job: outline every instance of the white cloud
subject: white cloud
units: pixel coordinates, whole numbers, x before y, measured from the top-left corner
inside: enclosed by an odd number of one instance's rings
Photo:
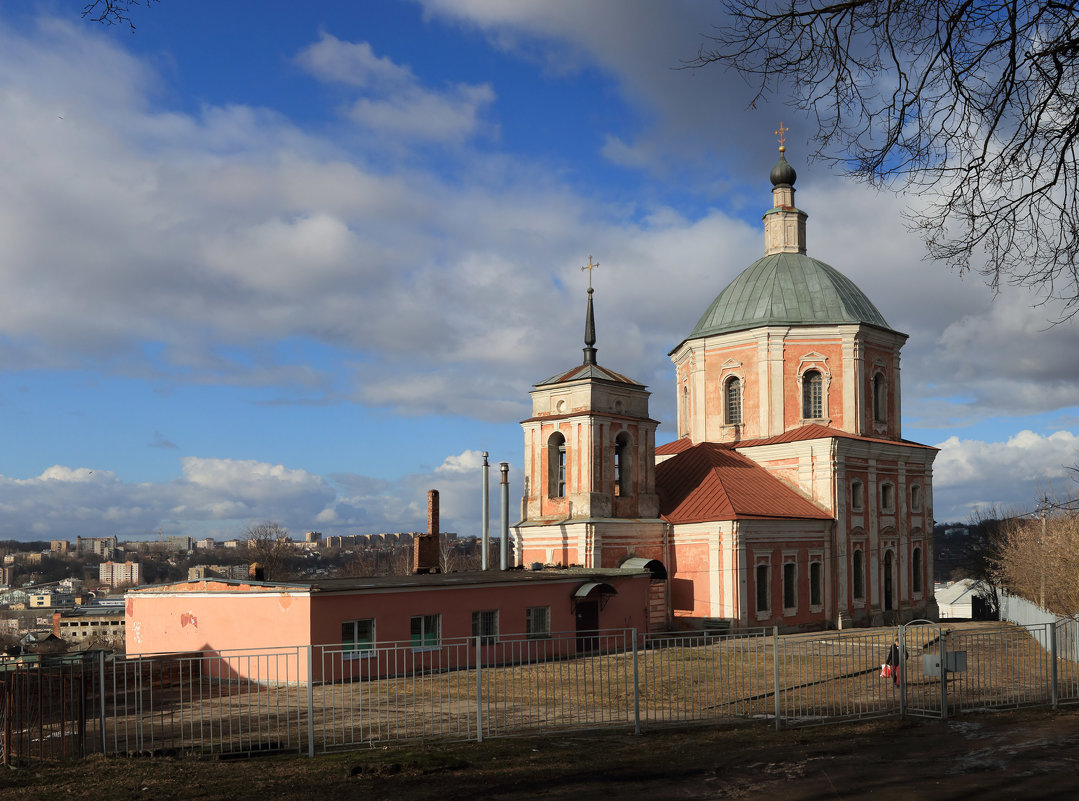
[[[656,125],[636,137],[601,132],[606,156],[619,165],[654,166],[689,138],[702,151],[718,145],[733,165],[707,164],[708,180],[719,186],[730,168],[759,176],[748,196],[723,195],[723,207],[689,215],[654,201],[587,194],[556,171],[499,153],[456,151],[444,175],[412,158],[414,141],[475,142],[496,95],[489,84],[422,85],[410,68],[377,55],[369,44],[344,42],[326,33],[296,58],[309,72],[350,92],[344,111],[375,133],[357,151],[299,127],[274,109],[208,106],[192,114],[154,107],[155,74],[143,63],[85,30],[51,22],[27,37],[0,28],[0,173],[0,368],[73,367],[161,380],[279,387],[312,401],[335,396],[408,414],[454,414],[514,425],[527,411],[529,386],[580,360],[585,296],[577,267],[592,253],[598,258],[596,305],[601,363],[652,386],[652,414],[672,428],[674,396],[666,353],[689,332],[712,298],[763,250],[761,227],[735,218],[741,202],[762,213],[771,203],[765,176],[774,156],[770,123],[748,122],[720,72],[673,72],[671,60],[694,51],[710,10],[675,13],[662,4],[443,2],[425,4],[431,13],[473,23],[506,45],[525,38],[551,57],[573,51],[572,65],[596,63],[613,74],[632,105],[648,107]],[[810,253],[844,271],[875,301],[893,326],[911,335],[903,361],[904,408],[925,427],[1076,407],[1079,350],[1074,323],[1045,330],[1030,297],[1012,293],[994,304],[978,280],[963,280],[921,260],[921,243],[902,228],[902,200],[825,177],[799,163],[799,202],[809,213]],[[426,488],[443,487],[443,514],[461,528],[478,517],[476,451],[465,451],[430,470],[387,482],[360,476],[325,476],[261,462],[189,458],[177,482],[129,485],[107,471],[57,466],[30,480],[0,479],[7,532],[104,533],[149,531],[170,520],[236,533],[247,519],[281,518],[291,528],[422,528]],[[1021,447],[947,441],[937,465],[938,510],[1013,497],[1001,473]],[[281,363],[272,346],[283,341],[315,342],[346,354],[341,365]],[[1023,470],[1076,461],[1059,441],[1045,436],[1028,449]],[[401,151],[383,159],[388,140]]]
[[[256,461],[188,457],[181,459],[182,478],[164,482],[127,483],[108,471],[55,465],[31,479],[0,478],[0,539],[72,539],[77,535],[145,539],[158,530],[224,538],[241,536],[250,524],[265,520],[279,521],[294,534],[313,529],[337,534],[424,530],[428,489],[439,489],[442,529],[463,534],[478,534],[481,454],[474,450],[447,456],[441,465],[427,473],[412,473],[393,481],[350,474],[323,477],[302,469]],[[511,496],[520,497],[519,481],[515,481]]]
[[[414,84],[416,80],[410,68],[397,65],[389,58],[376,56],[370,44],[366,42],[345,42],[323,31],[319,41],[302,50],[296,57],[297,62],[312,74],[324,80],[338,82],[360,88],[375,87],[386,89]]]
[[[441,474],[465,473],[470,472],[477,475],[482,468],[483,458],[483,452],[475,450],[466,450],[460,454],[448,456],[435,472]]]
[[[359,98],[348,110],[348,117],[363,126],[386,134],[442,142],[461,142],[479,130],[479,113],[496,99],[490,84],[477,86],[461,85],[455,86],[443,95],[415,89],[382,99]]]
[[[1075,475],[1069,468],[1079,463],[1079,437],[1068,431],[1058,431],[1046,436],[1025,429],[1003,442],[988,442],[950,437],[938,445],[940,451],[934,465],[935,518],[944,521],[962,521],[978,510],[1022,511],[1032,509],[1042,495],[1069,495],[1075,492]]]
[[[388,136],[427,141],[460,143],[479,131],[481,112],[496,100],[491,84],[454,84],[439,92],[423,87],[409,67],[397,65],[388,57],[377,57],[368,42],[346,42],[324,32],[322,38],[299,53],[295,60],[316,77],[364,90],[369,94],[352,101],[345,115],[361,126]]]

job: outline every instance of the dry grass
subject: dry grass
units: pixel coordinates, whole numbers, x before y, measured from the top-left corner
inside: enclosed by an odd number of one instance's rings
[[[736,721],[772,716],[778,711],[788,725],[838,719],[882,717],[899,712],[900,696],[894,684],[878,675],[891,641],[893,629],[801,634],[781,637],[738,637],[674,639],[637,651],[636,668],[640,691],[634,699],[634,653],[622,652],[481,669],[430,670],[392,677],[316,685],[310,689],[314,718],[308,721],[308,686],[295,684],[268,686],[243,681],[180,683],[175,672],[161,671],[141,694],[129,688],[110,709],[103,734],[108,751],[165,753],[291,751],[305,754],[313,738],[316,751],[350,749],[375,743],[436,738],[465,740],[531,731],[633,727],[638,715],[643,728],[680,723]],[[904,671],[907,712],[939,715],[944,698],[939,678],[926,673],[924,657],[945,650],[966,652],[967,671],[949,676],[947,698],[950,710],[1021,706],[1049,702],[1049,660],[1040,643],[1023,629],[1005,624],[946,627],[941,641],[936,626],[909,629],[906,644],[909,655]],[[29,758],[45,752],[41,735],[58,741],[57,729],[34,732],[31,725],[12,750]],[[1059,685],[1068,697],[1079,697],[1079,664],[1059,662]],[[103,739],[96,717],[89,717],[84,734],[93,751]]]

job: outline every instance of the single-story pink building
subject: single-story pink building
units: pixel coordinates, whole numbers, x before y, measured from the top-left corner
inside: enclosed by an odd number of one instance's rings
[[[204,580],[138,587],[126,595],[126,642],[128,656],[210,653],[229,657],[212,670],[216,673],[268,681],[330,681],[425,669],[453,669],[481,662],[530,661],[608,647],[597,632],[610,629],[648,630],[655,583],[666,580],[661,565],[631,559],[621,568],[520,570],[275,582]],[[667,615],[652,604],[651,616],[661,629]],[[309,674],[307,646],[313,646]],[[475,653],[478,636],[481,654]]]

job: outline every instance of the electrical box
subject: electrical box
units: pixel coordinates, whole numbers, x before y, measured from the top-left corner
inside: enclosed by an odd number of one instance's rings
[[[948,673],[958,673],[967,671],[966,659],[967,655],[965,651],[955,651],[951,652],[944,652],[943,656],[944,668]],[[941,677],[941,654],[926,654],[922,656],[923,664],[923,675],[930,677]]]

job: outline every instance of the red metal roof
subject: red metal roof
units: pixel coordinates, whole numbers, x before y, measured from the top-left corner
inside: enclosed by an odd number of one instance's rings
[[[680,453],[692,447],[693,443],[688,437],[683,437],[679,439],[656,447],[655,452],[656,455],[671,455]]]
[[[756,463],[727,446],[715,443],[703,443],[687,448],[656,466],[656,478],[661,514],[668,521],[676,524],[720,520],[750,519],[832,519],[832,515],[807,499]]]
[[[897,444],[908,446],[937,450],[931,446],[924,445],[905,440],[892,440],[862,436],[819,424],[807,424],[772,437],[741,441],[733,444],[738,448],[797,442],[814,439],[835,438],[840,438],[871,442]]]
[[[643,386],[621,374],[603,367],[597,364],[585,364],[576,366],[569,370],[552,377],[535,385],[536,387],[585,379],[595,379],[617,383],[622,383],[644,388]]]

